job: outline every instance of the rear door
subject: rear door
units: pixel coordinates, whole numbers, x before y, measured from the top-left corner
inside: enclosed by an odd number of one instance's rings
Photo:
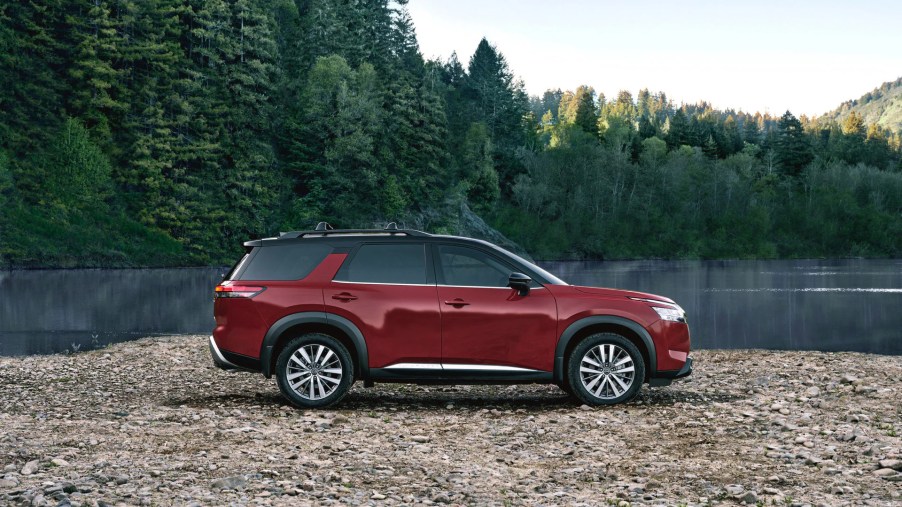
[[[534,281],[528,295],[520,296],[517,291],[507,286],[509,277],[517,269],[506,261],[484,250],[455,244],[437,244],[433,246],[438,284],[438,295],[442,317],[442,361],[445,369],[499,371],[516,372],[520,368],[552,372],[555,341],[557,313],[556,302],[550,291]]]
[[[366,341],[370,368],[400,367],[417,365],[437,368],[441,360],[441,321],[433,270],[427,264],[427,251],[424,242],[364,243],[353,251],[324,292],[326,311],[348,318],[360,329]]]

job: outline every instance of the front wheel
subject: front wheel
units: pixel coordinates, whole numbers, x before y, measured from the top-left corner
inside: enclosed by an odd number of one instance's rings
[[[635,398],[641,388],[645,373],[645,365],[642,355],[634,344],[622,336],[611,333],[599,333],[584,338],[570,354],[567,365],[568,380],[574,395],[583,402],[589,405],[611,405],[625,402]]]
[[[320,408],[335,404],[345,396],[353,383],[354,366],[346,347],[333,337],[318,333],[311,333],[294,338],[283,348],[278,357],[276,368],[277,383],[283,395],[293,404],[301,408]]]

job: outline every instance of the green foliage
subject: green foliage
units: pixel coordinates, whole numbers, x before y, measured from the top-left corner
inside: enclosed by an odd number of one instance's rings
[[[529,98],[499,49],[483,38],[464,66],[455,53],[446,61],[423,61],[406,1],[274,0],[28,0],[0,4],[0,244],[1,264],[30,266],[223,264],[234,261],[244,240],[327,220],[344,227],[363,227],[391,220],[421,224],[436,231],[457,233],[464,209],[473,209],[542,258],[603,256],[756,257],[832,255],[900,255],[900,137],[889,116],[874,115],[877,106],[892,116],[899,83],[888,83],[832,116],[815,120],[716,110],[706,103],[675,105],[662,93],[620,91],[611,101],[588,86]]]
[[[764,163],[755,157],[753,148],[721,160],[708,158],[701,149],[684,146],[667,154],[665,141],[655,137],[643,141],[639,164],[632,163],[621,150],[588,139],[531,155],[527,162],[528,173],[519,177],[514,189],[514,201],[497,214],[494,224],[539,258],[575,257],[606,258],[664,257],[691,258],[763,258],[813,256],[893,256],[902,253],[902,222],[897,218],[902,210],[902,175],[863,166],[852,167],[841,163],[808,165],[798,176],[801,186],[767,173]]]
[[[68,207],[77,208],[95,204],[102,201],[109,196],[111,188],[110,172],[111,168],[106,155],[93,143],[87,130],[78,119],[66,119],[62,128],[47,150],[43,159],[37,164],[36,171],[40,181],[40,185],[43,190],[42,199]]]
[[[798,176],[803,169],[812,161],[813,155],[808,139],[804,133],[800,121],[787,110],[778,123],[778,134],[775,148],[777,161],[788,176]]]

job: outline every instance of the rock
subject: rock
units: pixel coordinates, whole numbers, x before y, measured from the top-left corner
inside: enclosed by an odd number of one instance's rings
[[[819,396],[820,392],[820,388],[816,386],[812,386],[807,389],[805,393],[807,397],[815,397]]]
[[[448,495],[444,493],[440,493],[435,495],[430,499],[434,502],[437,503],[442,503],[446,504],[451,503],[451,501]]]
[[[0,490],[13,488],[19,485],[19,482],[12,478],[0,478]]]
[[[881,468],[891,469],[899,471],[902,471],[902,460],[896,459],[887,459],[878,461]]]
[[[841,377],[840,382],[843,384],[852,384],[858,380],[855,376],[848,374],[846,374]]]
[[[39,468],[39,460],[33,460],[26,463],[21,470],[21,475],[30,475],[36,472]]]
[[[67,461],[61,458],[53,458],[51,461],[52,465],[60,467],[67,466],[70,464]]]
[[[374,500],[382,500],[386,499],[386,496],[379,493],[374,493],[370,498]]]
[[[247,480],[244,476],[238,475],[240,476],[235,476],[218,479],[211,484],[211,488],[215,491],[239,489],[247,486]]]
[[[736,484],[732,484],[725,487],[726,492],[731,495],[739,495],[743,493],[745,489],[742,485]]]
[[[753,491],[749,491],[740,497],[740,501],[746,504],[751,505],[756,504],[758,500],[757,494]]]
[[[349,422],[349,420],[347,417],[340,415],[334,417],[331,421],[333,425],[344,424]]]
[[[873,473],[875,476],[882,477],[887,477],[892,476],[897,474],[898,473],[894,470],[890,468],[879,468],[881,469],[874,470]]]
[[[430,437],[422,435],[415,435],[410,438],[411,441],[419,443],[426,443],[430,441]]]

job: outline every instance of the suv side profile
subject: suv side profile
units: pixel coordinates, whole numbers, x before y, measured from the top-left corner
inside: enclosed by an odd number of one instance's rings
[[[393,223],[383,230],[336,230],[321,222],[315,230],[283,233],[278,237],[245,242],[246,253],[215,289],[214,311],[216,326],[208,343],[214,363],[222,369],[252,371],[276,378],[281,392],[294,405],[305,408],[324,407],[340,402],[357,379],[369,388],[376,382],[447,384],[488,383],[554,383],[588,405],[608,405],[629,401],[637,395],[643,383],[662,387],[691,373],[690,336],[683,309],[666,297],[631,291],[570,285],[525,259],[485,241],[399,229]]]

